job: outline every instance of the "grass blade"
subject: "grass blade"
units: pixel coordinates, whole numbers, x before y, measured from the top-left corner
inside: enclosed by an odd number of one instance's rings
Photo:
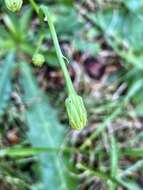
[[[113,179],[115,176],[117,176],[118,172],[118,149],[116,140],[113,133],[112,135],[111,133],[111,140],[110,155],[110,174]],[[110,188],[108,189],[112,190],[115,190],[116,188],[116,183],[111,183]]]

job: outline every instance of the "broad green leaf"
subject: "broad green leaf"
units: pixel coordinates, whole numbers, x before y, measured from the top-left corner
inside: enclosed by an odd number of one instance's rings
[[[30,20],[32,13],[31,9],[26,9],[28,10],[24,10],[24,12],[20,19],[20,23],[21,31],[22,33],[27,35],[27,32],[29,28]]]
[[[129,10],[135,12],[140,11],[143,7],[143,1],[141,0],[122,0],[126,6],[127,6]]]
[[[13,21],[15,21],[14,17],[10,17],[10,15],[4,15],[3,18],[4,22],[8,29],[12,34],[16,35],[17,31],[16,30],[15,22]]]
[[[100,8],[96,13],[96,15],[91,13],[88,17],[93,21],[95,22],[97,26],[101,29],[103,33],[107,35],[107,37],[111,35],[111,34],[120,38],[128,44],[128,46],[137,51],[138,50],[143,47],[142,42],[143,30],[142,25],[143,19],[142,21],[143,13],[137,14],[135,14],[120,7],[119,7],[115,9],[100,10]]]
[[[10,53],[2,62],[0,65],[0,117],[1,117],[3,113],[5,108],[6,108],[8,101],[10,97],[11,89],[11,85],[12,71],[14,67],[14,54],[12,53]]]
[[[75,48],[75,50],[83,52],[88,52],[86,53],[93,55],[91,56],[96,56],[100,51],[100,45],[94,42],[90,42],[81,38],[76,38],[73,40],[73,44]]]
[[[53,19],[55,20],[55,24],[57,33],[59,33],[61,37],[61,35],[62,33],[62,36],[67,37],[68,35],[68,39],[81,29],[82,29],[83,23],[80,19],[79,16],[73,7],[61,6],[54,6],[50,8],[52,9]]]
[[[21,62],[22,86],[24,91],[23,100],[27,102],[28,103],[29,101],[29,107],[26,112],[26,116],[28,128],[29,128],[28,135],[29,141],[31,142],[32,146],[37,148],[41,146],[47,148],[45,147],[53,148],[60,147],[63,141],[65,133],[63,128],[59,122],[58,120],[56,111],[50,105],[48,100],[43,93],[38,87],[32,75],[31,70],[27,63],[23,62]],[[60,189],[67,190],[74,189],[68,185],[67,184],[67,176],[64,170],[64,165],[59,156],[59,152],[53,152],[49,153],[44,153],[42,154],[38,157],[39,159],[41,171],[41,184],[37,189],[43,190],[47,190],[47,186],[49,190],[55,190],[58,186],[59,188]]]

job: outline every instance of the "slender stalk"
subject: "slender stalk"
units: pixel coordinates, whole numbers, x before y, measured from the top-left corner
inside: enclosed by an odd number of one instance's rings
[[[72,95],[70,94],[76,94],[76,92],[73,86],[70,76],[65,63],[63,54],[62,53],[59,43],[55,29],[53,22],[49,13],[48,14],[48,10],[47,7],[43,6],[41,6],[41,10],[42,9],[44,13],[47,18],[49,26],[51,33],[51,34],[53,41],[56,51],[56,53],[60,63],[60,65],[62,69],[66,82],[68,93],[68,94]]]
[[[53,22],[49,13],[49,11],[47,7],[43,6],[41,6],[41,8],[46,17],[47,17],[49,26],[51,33],[51,34],[53,41],[56,51],[57,56],[59,60],[60,64],[61,67],[66,81],[67,90],[69,95],[74,94],[76,94],[76,92],[73,86],[72,81],[69,74],[66,64],[64,60],[64,57],[61,50],[57,36]],[[34,0],[29,0],[30,3],[40,19],[41,22],[41,17],[38,5],[36,3]],[[43,26],[43,21],[42,24]]]
[[[29,0],[33,8],[37,14],[38,16],[39,14],[39,8],[35,2],[34,0]]]
[[[38,16],[40,20],[41,28],[42,26],[41,33],[44,31],[44,25],[42,15],[41,16],[39,9],[40,11],[40,9],[36,2],[34,1],[36,0],[29,0],[30,4],[31,4],[33,9],[36,13]]]
[[[36,47],[35,53],[38,53],[42,44],[44,37],[45,36],[41,34],[39,40],[37,44],[37,49]]]
[[[65,62],[65,58],[62,53],[58,39],[57,35],[52,19],[51,15],[49,13],[49,9],[45,6],[41,5],[39,9],[37,7],[38,7],[34,0],[29,0],[31,3],[39,18],[42,18],[42,25],[44,24],[42,15],[39,13],[43,13],[43,14],[45,17],[45,21],[47,21],[50,29],[51,36],[53,41],[57,56],[59,60],[60,65],[63,72],[66,83],[67,90],[68,94],[68,99],[67,97],[65,101],[66,109],[68,114],[69,120],[71,127],[77,130],[81,130],[82,128],[86,126],[87,120],[87,114],[86,109],[84,105],[84,103],[82,99],[76,92],[73,86],[72,81],[70,76]],[[38,9],[38,11],[36,10]]]

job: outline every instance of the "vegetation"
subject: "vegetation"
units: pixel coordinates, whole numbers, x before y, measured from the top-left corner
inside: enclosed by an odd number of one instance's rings
[[[143,0],[137,0],[83,0],[79,1],[67,0],[48,1],[42,0],[6,0],[0,2],[1,9],[0,14],[0,122],[1,129],[0,134],[0,190],[7,190],[90,190],[143,190],[143,130],[143,102],[142,98],[143,84],[143,67],[142,63],[143,59]]]

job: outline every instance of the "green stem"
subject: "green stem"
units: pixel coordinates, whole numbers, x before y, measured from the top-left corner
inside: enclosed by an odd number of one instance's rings
[[[53,22],[49,13],[49,11],[47,7],[45,6],[40,6],[42,11],[43,11],[43,14],[47,17],[49,26],[51,33],[51,34],[53,41],[56,51],[57,56],[59,60],[60,64],[61,67],[65,78],[67,89],[69,95],[74,94],[76,94],[76,92],[73,86],[72,81],[69,74],[67,67],[64,60],[64,57],[61,50],[57,36]],[[33,8],[37,14],[40,19],[40,21],[41,21],[41,17],[40,13],[39,9],[40,10],[38,6],[34,0],[29,0]],[[40,23],[42,24],[43,27],[43,22]]]
[[[36,0],[29,0],[30,4],[31,4],[33,9],[36,13],[38,16],[40,20],[40,23],[42,28],[41,33],[44,31],[44,25],[42,15],[40,13],[40,9],[36,2],[34,1]]]
[[[53,22],[49,13],[48,13],[49,11],[47,7],[43,6],[41,6],[41,8],[46,17],[47,17],[49,26],[51,33],[51,34],[53,41],[56,51],[57,56],[59,60],[60,64],[61,67],[65,78],[68,92],[69,95],[74,94],[76,94],[76,92],[73,86],[72,81],[71,79],[65,63],[63,54],[62,53],[59,43],[55,29]]]
[[[29,0],[33,8],[39,17],[39,8],[35,2],[34,0]]]
[[[37,44],[37,47],[35,51],[35,54],[39,52],[41,46],[44,38],[44,35],[41,34],[39,40]]]

